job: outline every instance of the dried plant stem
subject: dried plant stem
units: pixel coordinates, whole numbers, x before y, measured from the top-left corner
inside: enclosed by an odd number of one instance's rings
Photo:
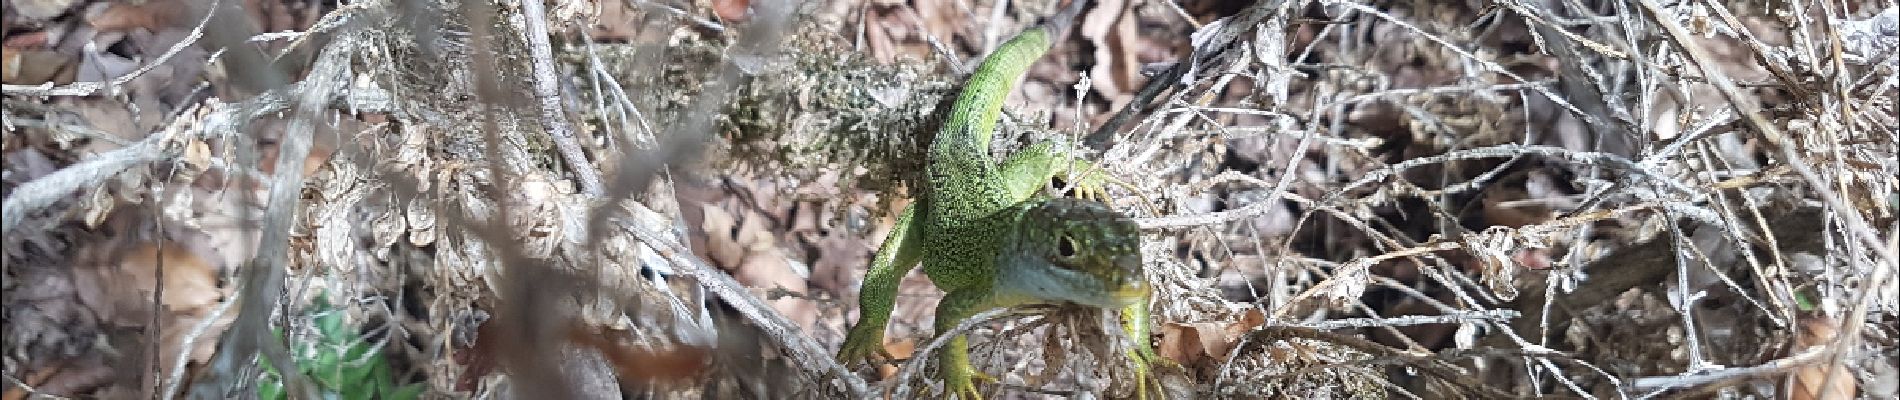
[[[588,196],[599,196],[604,193],[599,169],[588,159],[577,141],[575,132],[568,120],[561,98],[560,78],[554,63],[546,24],[545,7],[540,0],[528,0],[520,2],[522,12],[519,16],[525,28],[523,33],[528,46],[534,95],[540,106],[539,120],[569,169],[575,173],[582,193]]]
[[[722,299],[775,340],[777,344],[791,355],[795,365],[801,366],[815,381],[830,380],[844,394],[843,398],[863,398],[870,393],[864,382],[830,357],[828,352],[796,327],[790,320],[764,303],[731,277],[691,255],[691,251],[663,238],[661,234],[623,219],[614,219],[615,225],[630,233],[675,265],[677,270],[690,277]]]

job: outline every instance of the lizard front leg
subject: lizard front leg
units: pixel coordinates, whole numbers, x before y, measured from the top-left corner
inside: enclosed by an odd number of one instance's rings
[[[938,357],[939,367],[939,376],[945,384],[945,396],[969,400],[979,400],[983,397],[976,389],[975,380],[994,380],[989,377],[976,371],[969,363],[967,340],[964,335],[959,334],[952,338],[947,347],[942,349]],[[965,319],[977,313],[993,307],[993,291],[986,286],[964,288],[949,293],[940,301],[935,314],[935,330],[939,336],[952,330]]]
[[[1064,150],[1057,141],[1044,141],[1030,146],[1010,155],[1000,166],[998,177],[1004,184],[1013,200],[1019,202],[1034,196],[1046,184],[1054,178],[1061,178],[1076,190],[1077,197],[1110,204],[1105,188],[1107,183],[1121,183],[1101,168]]]
[[[892,310],[897,287],[902,278],[918,264],[921,253],[922,231],[915,221],[920,208],[926,204],[927,200],[916,202],[902,212],[895,225],[874,256],[871,267],[863,281],[859,292],[860,315],[859,322],[852,327],[836,358],[847,365],[880,357],[885,360],[892,359],[883,346],[884,333]]]
[[[1178,368],[1180,366],[1171,360],[1158,356],[1149,342],[1150,334],[1150,312],[1148,308],[1148,298],[1145,298],[1121,310],[1122,327],[1134,345],[1127,355],[1135,361],[1136,381],[1136,399],[1146,399],[1151,391],[1162,393],[1154,370]]]

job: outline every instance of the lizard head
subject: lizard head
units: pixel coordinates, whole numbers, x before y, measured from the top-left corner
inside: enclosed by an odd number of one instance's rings
[[[1096,201],[1067,198],[1055,198],[1044,200],[1033,200],[1017,207],[1015,223],[999,255],[997,284],[1003,293],[1040,302],[1067,302],[1102,308],[1121,308],[1144,299],[1151,288],[1143,272],[1139,230],[1132,219]]]

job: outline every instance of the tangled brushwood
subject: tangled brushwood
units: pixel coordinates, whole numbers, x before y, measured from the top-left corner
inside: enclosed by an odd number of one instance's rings
[[[6,0],[0,19],[0,230],[3,397],[472,398],[476,396],[846,398],[944,393],[927,360],[945,345],[927,317],[942,294],[919,274],[901,281],[884,344],[896,363],[852,370],[832,360],[856,311],[858,280],[901,210],[921,194],[927,145],[969,69],[1004,40],[1062,9],[1066,1],[610,1]],[[1007,98],[993,155],[1056,139],[1121,184],[1107,187],[1113,209],[1136,217],[1152,296],[1151,337],[1127,337],[1105,312],[1033,306],[982,313],[949,331],[966,334],[984,396],[1131,396],[1139,387],[1126,351],[1144,340],[1171,364],[1152,372],[1167,398],[1396,397],[1665,397],[1892,398],[1900,394],[1900,215],[1900,13],[1893,2],[1586,0],[1570,1],[1095,0]]]

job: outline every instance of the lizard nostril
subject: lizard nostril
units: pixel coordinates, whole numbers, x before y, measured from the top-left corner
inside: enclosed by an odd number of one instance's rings
[[[1062,257],[1072,257],[1076,255],[1076,246],[1072,239],[1068,236],[1065,235],[1060,238],[1058,246],[1058,255]]]

